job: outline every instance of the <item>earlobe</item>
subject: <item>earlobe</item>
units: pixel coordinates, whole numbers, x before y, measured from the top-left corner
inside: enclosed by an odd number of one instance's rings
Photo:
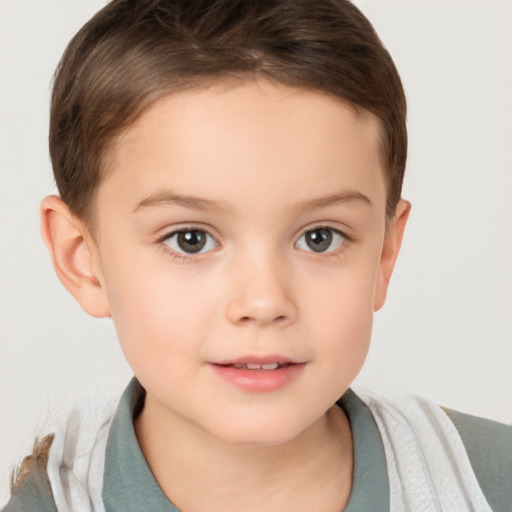
[[[76,299],[87,313],[95,317],[102,318],[110,315],[108,301],[101,275],[101,271],[98,260],[94,255],[95,245],[85,227],[70,211],[67,205],[58,196],[48,196],[41,202],[41,230],[44,241],[50,253],[57,276],[66,288]]]
[[[384,305],[390,280],[400,249],[406,224],[408,219],[411,207],[409,202],[402,199],[397,205],[395,215],[388,225],[384,241],[379,268],[374,303],[374,311],[379,310]]]

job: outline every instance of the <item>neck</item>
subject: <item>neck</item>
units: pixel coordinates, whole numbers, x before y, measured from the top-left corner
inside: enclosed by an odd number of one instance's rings
[[[261,446],[234,444],[221,440],[193,425],[175,419],[166,423],[155,421],[156,408],[148,396],[143,410],[135,422],[135,430],[142,450],[155,477],[166,496],[180,509],[194,512],[239,511],[252,512],[264,508],[268,512],[287,510],[313,510],[329,512],[342,510],[348,500],[352,478],[353,456],[352,437],[349,422],[341,409],[335,406],[296,437],[284,443],[271,446]]]

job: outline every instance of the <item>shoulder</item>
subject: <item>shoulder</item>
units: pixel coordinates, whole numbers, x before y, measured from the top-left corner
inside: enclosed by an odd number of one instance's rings
[[[52,436],[47,436],[40,441],[35,443],[33,453],[25,458],[17,471],[13,479],[11,499],[1,512],[57,512],[53,498],[48,478],[46,467],[48,458],[48,454],[53,438]]]
[[[25,478],[22,484],[13,492],[10,500],[1,512],[57,512],[53,499],[51,491],[46,478],[46,471],[40,468],[36,468],[29,476]]]
[[[445,412],[454,424],[461,438],[468,455],[471,465],[479,483],[490,505],[495,512],[510,512],[512,508],[512,427],[498,422],[443,408]]]

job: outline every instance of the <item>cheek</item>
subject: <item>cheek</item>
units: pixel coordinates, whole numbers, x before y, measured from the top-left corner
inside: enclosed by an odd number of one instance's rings
[[[172,364],[182,359],[188,354],[197,354],[211,322],[212,307],[215,303],[213,292],[197,277],[192,276],[181,268],[178,272],[169,265],[165,265],[133,261],[124,267],[118,265],[110,270],[107,285],[112,316],[121,346],[128,362],[132,367],[136,374]]]
[[[318,317],[322,314],[323,326],[322,338],[326,341],[325,350],[343,370],[343,374],[351,380],[356,376],[366,357],[370,342],[372,328],[373,314],[372,302],[365,298],[358,298],[353,295],[348,299],[342,298],[336,302],[338,307],[333,306],[329,311],[326,307],[323,313],[318,312]]]
[[[317,286],[305,285],[308,289],[303,291],[302,296],[307,297],[308,301],[303,308],[309,316],[307,324],[315,326],[316,333],[311,333],[317,340],[323,340],[324,348],[339,364],[345,365],[350,372],[349,366],[359,369],[365,359],[368,349],[372,330],[374,297],[376,282],[376,272],[372,272],[373,266],[361,265],[361,268],[351,267],[334,272],[323,282],[316,282]]]

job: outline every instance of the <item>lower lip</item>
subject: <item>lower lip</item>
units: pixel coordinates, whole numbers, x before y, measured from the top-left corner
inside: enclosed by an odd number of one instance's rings
[[[261,393],[275,391],[284,387],[289,384],[299,376],[305,366],[304,362],[299,364],[293,364],[272,370],[252,370],[235,368],[234,366],[225,366],[214,364],[210,365],[221,378],[228,383],[245,391]]]

